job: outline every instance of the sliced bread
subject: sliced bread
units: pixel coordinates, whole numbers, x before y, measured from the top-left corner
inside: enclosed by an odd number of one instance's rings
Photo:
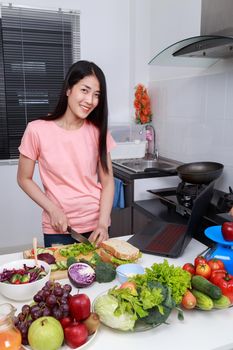
[[[115,238],[111,238],[107,240],[100,243],[100,247],[104,248],[107,251],[111,253],[117,258],[125,260],[135,260],[139,257],[139,253],[140,253],[139,249],[135,247],[131,244],[123,240],[122,240]]]

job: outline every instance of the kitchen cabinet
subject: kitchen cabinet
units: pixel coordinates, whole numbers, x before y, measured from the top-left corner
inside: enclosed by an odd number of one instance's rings
[[[125,200],[125,208],[121,209],[113,208],[111,215],[111,221],[110,236],[113,237],[121,235],[123,236],[136,233],[143,229],[151,220],[145,213],[143,213],[136,208],[134,206],[135,201],[141,199],[151,199],[155,196],[147,192],[148,189],[155,188],[162,188],[176,185],[178,181],[176,174],[167,175],[158,171],[135,173],[118,165],[113,163],[113,168],[114,176],[123,181]]]

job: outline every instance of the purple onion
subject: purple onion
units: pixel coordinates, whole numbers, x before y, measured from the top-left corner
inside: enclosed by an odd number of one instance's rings
[[[94,282],[95,278],[95,272],[93,268],[89,265],[85,263],[79,262],[78,262],[71,265],[68,270],[68,276],[71,283],[77,288],[82,288],[86,287],[90,285]]]

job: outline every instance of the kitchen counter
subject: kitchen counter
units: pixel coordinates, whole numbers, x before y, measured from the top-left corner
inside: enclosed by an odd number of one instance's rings
[[[89,349],[101,350],[107,347],[112,350],[127,349],[142,350],[145,346],[149,346],[163,350],[173,349],[178,350],[194,350],[198,349],[213,350],[233,350],[233,335],[232,330],[233,308],[225,310],[214,310],[210,311],[188,310],[184,311],[184,320],[180,322],[177,318],[177,314],[175,309],[168,319],[169,324],[164,324],[156,328],[142,332],[136,333],[115,331],[106,327],[101,325],[97,334],[93,341],[84,348]],[[192,262],[195,256],[202,252],[207,246],[193,239],[187,247],[182,257],[178,259],[167,259],[171,265],[181,266],[186,262]],[[82,289],[81,292],[87,294],[92,301],[101,293],[118,284],[115,279],[113,282],[100,284],[95,282],[91,287]],[[155,262],[162,262],[164,258],[152,255],[144,254],[139,262],[145,267],[149,267]],[[0,264],[22,258],[22,252],[19,253],[0,255]],[[18,303],[7,299],[0,295],[0,303],[9,302],[16,306],[19,312],[22,306],[26,302]],[[77,289],[73,287],[72,294],[77,293]],[[60,283],[68,283],[68,279],[64,279]],[[130,236],[125,236],[121,239],[128,239]]]
[[[114,175],[115,176],[121,179],[129,180],[142,179],[157,177],[175,176],[178,174],[175,172],[171,173],[167,172],[164,172],[158,169],[157,170],[143,171],[139,172],[135,172],[122,166],[118,163],[118,160],[112,160],[113,165]],[[181,165],[182,163],[175,160],[172,160],[164,157],[160,157],[160,160],[170,162],[177,166]]]

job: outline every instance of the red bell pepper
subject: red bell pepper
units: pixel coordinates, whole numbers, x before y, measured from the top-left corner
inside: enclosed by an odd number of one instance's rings
[[[211,277],[211,282],[218,286],[222,290],[222,294],[226,296],[230,299],[231,303],[233,303],[233,276],[228,273],[225,270],[225,272],[222,270],[213,271],[215,272],[215,276],[213,273]],[[217,272],[218,271],[220,272]]]
[[[224,269],[220,269],[218,270],[214,270],[211,272],[210,281],[215,284],[216,284],[215,282],[218,278],[222,278],[226,276],[227,271]]]

